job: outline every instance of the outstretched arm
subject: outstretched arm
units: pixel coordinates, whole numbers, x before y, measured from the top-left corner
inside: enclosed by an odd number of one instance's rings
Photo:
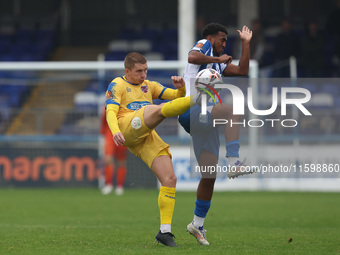
[[[167,88],[164,89],[160,97],[157,98],[169,100],[173,100],[180,97],[184,97],[186,93],[186,89],[184,79],[180,76],[172,76],[171,79],[173,84],[176,89],[177,87],[176,91],[175,89]]]
[[[243,76],[248,75],[249,69],[249,44],[252,37],[252,32],[247,26],[243,26],[242,31],[238,30],[237,31],[239,34],[242,44],[242,48],[241,55],[239,63],[239,65],[237,66],[233,64],[229,64],[225,69],[223,73],[224,76]]]

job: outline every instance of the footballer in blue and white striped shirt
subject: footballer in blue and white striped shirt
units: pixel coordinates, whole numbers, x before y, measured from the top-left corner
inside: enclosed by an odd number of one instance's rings
[[[214,69],[224,76],[244,76],[248,74],[249,68],[249,44],[252,37],[252,31],[246,26],[237,31],[240,37],[242,44],[241,56],[238,65],[232,64],[232,57],[223,53],[227,42],[227,29],[223,26],[217,23],[210,23],[203,28],[202,35],[203,39],[198,41],[189,52],[188,57],[188,62],[185,69],[184,77],[187,95],[194,93],[195,87],[193,84],[197,73],[206,68],[210,68]],[[186,131],[190,133],[193,141],[193,145],[196,158],[200,167],[215,166],[218,164],[218,160],[220,143],[217,128],[213,128],[212,119],[227,119],[229,124],[232,120],[235,123],[239,122],[239,116],[233,114],[232,106],[225,104],[208,105],[207,110],[207,116],[202,119],[200,115],[201,109],[197,104],[185,113],[179,116],[179,121]],[[200,244],[209,245],[203,228],[203,224],[208,211],[213,193],[216,176],[216,172],[212,173],[201,173],[201,178],[197,190],[197,197],[193,221],[187,225],[187,231],[194,236]],[[246,167],[244,163],[239,160],[239,131],[240,125],[225,125],[226,156],[232,171],[228,173],[228,178],[234,178],[238,176],[255,172],[256,168],[250,167]]]

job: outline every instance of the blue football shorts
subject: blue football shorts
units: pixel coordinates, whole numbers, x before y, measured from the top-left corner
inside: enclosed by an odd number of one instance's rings
[[[207,151],[213,154],[218,158],[219,154],[219,149],[220,145],[218,128],[213,126],[213,117],[211,113],[212,106],[215,105],[212,103],[207,105],[207,115],[201,116],[201,106],[195,105],[183,114],[179,116],[179,121],[183,128],[191,135],[196,159],[198,160],[203,150]]]

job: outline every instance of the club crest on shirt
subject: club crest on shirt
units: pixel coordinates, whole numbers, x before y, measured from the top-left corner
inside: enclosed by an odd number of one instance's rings
[[[199,43],[201,42],[197,43],[194,47],[198,48],[203,49],[203,43]]]
[[[145,85],[141,86],[141,88],[142,92],[147,93],[148,91],[148,86]]]
[[[131,92],[131,90],[128,86],[126,89],[127,92]]]

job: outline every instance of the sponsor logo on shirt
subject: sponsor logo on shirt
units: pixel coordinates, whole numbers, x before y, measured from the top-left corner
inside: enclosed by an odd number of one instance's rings
[[[129,103],[126,107],[131,110],[135,111],[140,109],[141,108],[146,105],[150,105],[151,103],[147,101],[135,101],[130,103]]]
[[[203,43],[198,43],[193,47],[203,49]]]
[[[115,88],[116,84],[117,83],[114,82],[110,83],[110,84],[106,93],[106,100],[112,101],[112,100],[116,99],[115,94]]]
[[[141,119],[138,117],[134,117],[136,118],[133,118],[131,122],[131,126],[135,129],[139,129],[141,126]]]
[[[109,89],[106,94],[106,99],[108,100],[109,99],[113,99],[113,96],[111,91]]]

